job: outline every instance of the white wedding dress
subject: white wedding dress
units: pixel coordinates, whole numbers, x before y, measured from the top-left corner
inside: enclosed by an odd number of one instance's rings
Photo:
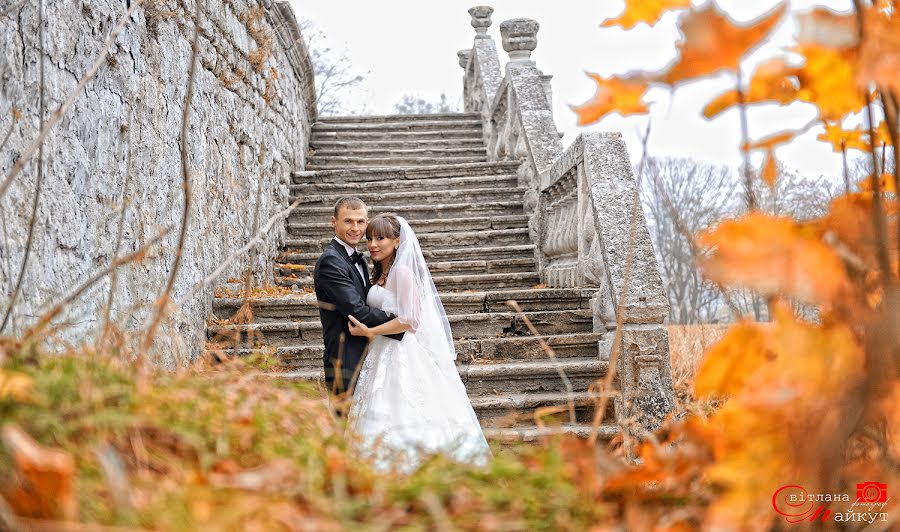
[[[455,365],[455,353],[448,323],[414,235],[401,217],[401,245],[385,287],[371,286],[367,300],[368,305],[397,315],[401,322],[414,324],[415,330],[407,331],[401,341],[381,336],[376,337],[370,345],[358,379],[349,416],[349,428],[361,445],[363,452],[373,458],[377,467],[384,470],[395,468],[407,472],[414,470],[426,453],[443,453],[457,461],[478,464],[485,464],[490,456],[489,448]],[[404,257],[405,252],[419,257]]]

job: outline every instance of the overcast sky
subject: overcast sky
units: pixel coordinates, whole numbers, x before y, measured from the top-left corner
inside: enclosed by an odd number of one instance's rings
[[[349,103],[354,106],[366,105],[367,114],[388,114],[405,92],[435,100],[443,92],[460,100],[463,73],[456,56],[458,49],[471,48],[475,33],[466,10],[479,2],[456,0],[395,0],[376,2],[369,0],[291,0],[298,18],[308,18],[325,33],[328,46],[346,53],[354,70],[365,75],[365,81]],[[633,162],[641,155],[640,137],[646,126],[647,116],[631,117],[610,116],[595,125],[579,127],[569,105],[581,104],[594,94],[594,82],[585,75],[585,70],[608,76],[635,70],[659,70],[675,58],[676,16],[671,12],[653,29],[643,25],[632,31],[598,27],[606,18],[617,15],[623,8],[622,0],[498,0],[481,2],[494,8],[489,34],[495,39],[502,66],[508,58],[501,45],[499,23],[515,17],[535,18],[540,24],[537,48],[532,56],[543,73],[553,75],[554,115],[558,130],[565,132],[563,143],[567,145],[583,130],[618,130],[624,134]],[[644,100],[650,103],[652,126],[648,152],[652,155],[689,156],[711,162],[736,166],[739,162],[740,126],[736,108],[708,122],[700,114],[705,103],[734,84],[734,78],[725,74],[713,79],[684,86],[673,94],[664,89],[653,89]],[[840,157],[831,153],[831,148],[815,140],[817,128],[777,151],[778,159],[811,177],[822,175],[837,178],[841,173]],[[814,115],[807,105],[795,104],[786,108],[771,104],[749,113],[749,134],[754,138],[806,123]],[[738,21],[749,20],[771,9],[776,0],[718,0],[719,4]],[[814,2],[838,9],[849,9],[852,0],[792,0],[792,9],[808,9]],[[794,29],[789,21],[776,30],[777,45],[789,45]],[[769,57],[778,50],[774,47],[760,49],[751,59]]]

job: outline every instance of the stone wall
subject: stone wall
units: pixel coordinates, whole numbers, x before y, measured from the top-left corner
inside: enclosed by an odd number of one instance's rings
[[[20,333],[48,308],[94,272],[108,266],[114,258],[121,210],[125,212],[119,256],[135,250],[164,227],[173,229],[143,262],[121,267],[113,296],[112,321],[126,330],[143,330],[172,267],[184,202],[179,138],[194,24],[195,0],[148,0],[137,9],[106,56],[105,63],[46,141],[43,153],[43,179],[32,249],[15,312],[2,334]],[[289,171],[304,168],[311,122],[316,119],[311,61],[288,3],[268,0],[204,0],[199,26],[199,56],[188,137],[193,199],[184,254],[173,295],[177,304],[171,319],[160,331],[157,346],[168,366],[197,355],[212,300],[211,288],[194,293],[192,287],[219,266],[227,255],[244,245],[267,219],[286,205]],[[6,176],[18,157],[37,136],[39,117],[41,35],[43,40],[44,90],[47,117],[60,106],[92,64],[112,28],[132,3],[126,0],[45,0],[42,18],[35,2],[2,2],[0,12],[0,142],[9,130],[9,140],[0,152],[0,176]],[[38,171],[36,155],[0,200],[0,320],[6,308],[22,262]],[[72,343],[93,338],[99,328],[111,288],[107,278],[70,306],[60,320],[59,338]],[[272,230],[254,252],[231,265],[220,279],[236,278],[249,268],[261,280],[268,275],[281,233]]]

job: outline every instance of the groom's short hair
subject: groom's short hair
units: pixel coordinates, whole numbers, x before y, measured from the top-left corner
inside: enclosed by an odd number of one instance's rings
[[[364,209],[368,210],[366,205],[360,198],[353,196],[345,196],[338,199],[334,206],[334,217],[337,218],[341,209],[346,207],[352,210]]]

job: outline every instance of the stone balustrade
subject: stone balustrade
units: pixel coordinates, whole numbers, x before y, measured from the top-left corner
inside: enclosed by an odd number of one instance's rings
[[[551,287],[592,287],[598,289],[592,300],[594,330],[604,334],[598,346],[600,357],[608,360],[616,338],[620,339],[616,375],[622,394],[616,405],[617,416],[636,417],[646,426],[653,427],[674,405],[667,331],[663,322],[668,314],[668,304],[644,218],[638,203],[638,192],[624,141],[619,133],[582,133],[564,150],[553,117],[549,76],[540,71],[530,55],[537,46],[538,22],[519,18],[500,23],[503,49],[510,55],[502,77],[495,45],[487,34],[492,8],[479,5],[469,10],[476,33],[472,50],[458,52],[464,74],[465,111],[481,114],[489,158],[494,161],[521,160],[518,172],[520,186],[524,187],[529,226],[543,283]]]

